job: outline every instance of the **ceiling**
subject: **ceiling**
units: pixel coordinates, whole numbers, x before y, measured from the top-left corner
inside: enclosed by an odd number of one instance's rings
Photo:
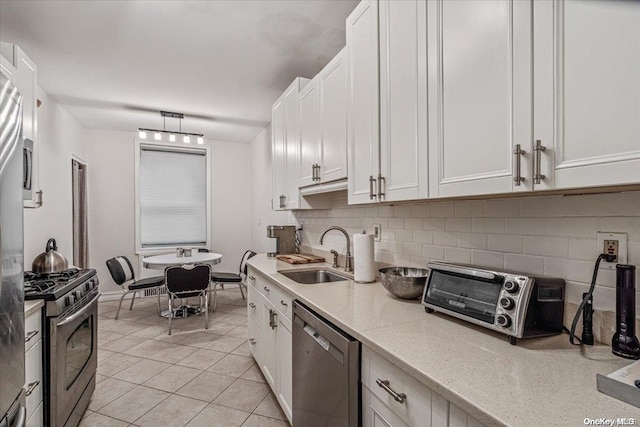
[[[345,44],[345,19],[359,1],[353,0],[269,0],[203,1],[96,0],[90,1],[46,0],[42,1],[0,0],[0,41],[18,44],[38,64],[38,84],[87,128],[133,131],[140,127],[163,128],[160,109],[185,113],[181,128],[185,131],[203,133],[207,139],[249,143],[271,120],[270,106],[295,77],[313,77]]]

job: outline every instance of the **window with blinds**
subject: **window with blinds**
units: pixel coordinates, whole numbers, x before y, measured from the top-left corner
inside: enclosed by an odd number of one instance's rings
[[[206,150],[184,150],[167,147],[141,145],[138,182],[140,240],[141,248],[207,245],[207,191]]]

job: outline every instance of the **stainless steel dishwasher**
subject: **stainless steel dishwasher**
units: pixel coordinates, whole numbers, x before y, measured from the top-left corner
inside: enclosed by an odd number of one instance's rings
[[[300,302],[296,300],[293,303],[294,322],[293,328],[293,426],[298,427],[358,427],[360,423],[360,342],[339,329]]]

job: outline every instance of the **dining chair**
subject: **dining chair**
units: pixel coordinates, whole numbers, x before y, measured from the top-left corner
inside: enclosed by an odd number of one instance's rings
[[[137,292],[146,289],[158,288],[164,285],[164,276],[158,276],[136,280],[134,271],[132,265],[126,256],[117,256],[106,261],[107,267],[115,283],[120,286],[123,292],[118,307],[115,317],[117,321],[119,313],[124,298],[128,293],[133,293],[130,305],[130,311],[132,309]],[[158,312],[161,312],[160,304],[159,291],[158,294]]]
[[[184,298],[199,297],[201,315],[204,307],[205,321],[205,329],[208,329],[208,318],[209,296],[211,268],[208,264],[185,264],[180,266],[173,266],[165,268],[165,281],[169,298],[169,327],[168,334],[171,335],[174,308],[173,303],[176,298]]]
[[[211,279],[213,286],[213,291],[214,295],[213,302],[213,311],[215,312],[217,305],[217,286],[221,286],[224,290],[224,284],[237,283],[241,293],[243,300],[245,300],[245,296],[243,288],[247,287],[246,281],[247,273],[247,260],[256,255],[256,251],[248,250],[242,256],[239,268],[239,274],[234,273],[218,272],[214,271],[211,275]]]

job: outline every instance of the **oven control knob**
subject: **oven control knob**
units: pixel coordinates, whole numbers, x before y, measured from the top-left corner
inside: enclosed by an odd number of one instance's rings
[[[504,297],[500,299],[499,303],[502,308],[506,310],[510,310],[515,307],[515,302],[513,298],[508,297]]]
[[[75,295],[72,293],[70,293],[68,297],[67,296],[65,300],[67,306],[70,306],[74,304],[76,300]]]
[[[85,284],[85,288],[88,292],[89,291],[93,288],[93,281],[89,281]]]
[[[504,287],[505,290],[509,293],[514,294],[518,292],[520,287],[515,281],[510,281],[512,280],[505,282]]]
[[[80,290],[76,290],[74,293],[76,298],[76,301],[80,300],[82,297],[82,292]]]
[[[506,314],[502,314],[498,316],[497,317],[497,321],[498,325],[503,326],[501,327],[507,328],[511,326],[512,322],[511,318],[507,315]]]

